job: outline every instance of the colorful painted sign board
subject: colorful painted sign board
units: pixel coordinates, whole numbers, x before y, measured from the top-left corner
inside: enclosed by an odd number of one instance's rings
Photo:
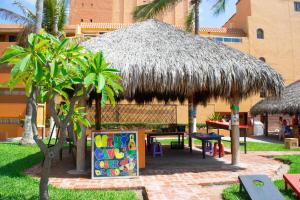
[[[139,169],[138,164],[138,136],[137,132],[94,132],[92,136],[92,179],[103,178],[114,178],[131,177],[138,176]]]

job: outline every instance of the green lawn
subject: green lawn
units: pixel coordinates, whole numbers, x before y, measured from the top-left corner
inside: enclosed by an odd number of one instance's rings
[[[243,192],[239,192],[239,184],[235,184],[227,188],[223,191],[223,196],[225,200],[246,200],[248,199],[246,194],[243,190]],[[290,168],[288,173],[293,173],[291,174],[300,173],[300,155],[287,155],[285,156],[281,156],[277,157],[278,159],[283,160],[286,162],[290,163]],[[273,182],[275,183],[275,185],[279,188],[280,192],[285,196],[285,199],[290,200],[296,200],[297,198],[295,194],[290,188],[288,191],[285,191],[284,186],[284,181],[282,180],[277,180]]]
[[[250,151],[300,151],[300,148],[292,149],[286,149],[284,146],[284,144],[263,143],[255,142],[247,142],[247,150]],[[162,144],[169,145],[171,141],[175,141],[178,139],[165,139],[163,140],[159,140]],[[225,147],[230,148],[230,142],[228,141],[221,141],[224,143]],[[202,143],[198,140],[194,140],[196,145]],[[245,147],[241,145],[239,150],[243,150],[244,148]],[[185,144],[188,144],[188,140],[186,138],[185,140]]]
[[[24,174],[23,171],[40,162],[42,158],[41,154],[36,146],[21,146],[17,144],[13,143],[0,143],[0,150],[1,154],[0,161],[0,200],[20,200],[29,199],[31,200],[38,199],[38,189],[39,185],[38,181],[31,177]],[[82,190],[80,191],[76,190],[58,189],[51,186],[49,191],[50,195],[50,199],[66,200],[85,199],[94,200],[99,199],[103,199],[116,200],[123,199],[128,200],[137,199],[135,192],[131,191],[112,191]]]

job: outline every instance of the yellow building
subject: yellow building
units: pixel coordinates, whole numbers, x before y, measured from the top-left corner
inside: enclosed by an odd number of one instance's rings
[[[201,28],[200,34],[205,37],[210,37],[225,44],[243,51],[263,60],[269,64],[282,75],[287,84],[300,79],[300,0],[239,0],[236,5],[237,10],[235,14],[226,22],[222,28]],[[76,35],[89,36],[95,36],[124,27],[133,22],[132,13],[134,6],[149,2],[149,0],[126,0],[111,0],[75,0],[70,3],[69,25],[65,27],[65,32],[70,36]],[[0,120],[3,118],[23,118],[25,111],[25,97],[19,92],[8,95],[7,88],[2,88],[0,99]],[[189,0],[184,0],[174,8],[170,10],[165,14],[158,17],[158,19],[174,25],[183,29],[184,21],[189,9]],[[198,122],[203,122],[212,114],[217,112],[225,114],[230,112],[229,103],[222,101],[212,101],[205,107],[199,105],[197,114]],[[0,54],[7,45],[15,43],[15,36],[20,30],[20,26],[10,25],[0,25]],[[247,119],[249,109],[253,105],[260,99],[259,94],[241,102],[240,109],[242,113],[241,118]],[[175,103],[177,107],[177,114],[176,118],[178,123],[187,123],[188,113],[187,104],[182,105]],[[5,68],[0,71],[1,82],[8,79],[9,75],[9,70]]]

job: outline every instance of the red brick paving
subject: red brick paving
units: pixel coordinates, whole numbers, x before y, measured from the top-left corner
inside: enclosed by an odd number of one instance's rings
[[[242,167],[239,168],[229,165],[231,157],[231,155],[227,155],[222,159],[224,162],[210,158],[212,160],[203,160],[200,162],[211,162],[210,164],[206,164],[190,167],[179,167],[164,169],[166,168],[159,168],[141,170],[139,177],[130,179],[115,179],[93,180],[88,176],[83,176],[79,178],[70,175],[66,175],[66,165],[56,164],[55,162],[49,183],[59,188],[78,189],[140,189],[144,188],[150,200],[163,200],[167,199],[178,200],[186,199],[191,200],[195,199],[199,200],[210,200],[221,199],[221,192],[224,187],[219,185],[231,184],[237,182],[238,175],[257,174],[265,174],[272,178],[281,178],[283,173],[286,173],[288,166],[285,164],[270,157],[277,155],[290,154],[299,154],[299,152],[250,152],[247,154],[241,154],[241,159]],[[40,165],[39,165],[27,171],[27,173],[37,176],[40,171]],[[67,159],[63,159],[67,162],[70,163]],[[199,157],[199,161],[203,158]]]

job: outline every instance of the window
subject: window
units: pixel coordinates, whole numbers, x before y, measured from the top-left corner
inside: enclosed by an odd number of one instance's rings
[[[258,59],[264,62],[266,62],[266,59],[263,57],[261,57]]]
[[[17,36],[13,35],[9,35],[9,42],[16,42],[17,40]]]
[[[84,3],[82,3],[82,7],[84,7]]]
[[[82,22],[85,20],[81,19],[81,23]]]
[[[91,7],[93,7],[93,3],[91,3]]]
[[[214,40],[220,42],[231,42],[235,43],[242,42],[241,38],[235,37],[210,37]]]
[[[90,18],[90,22],[93,22],[92,18],[91,20]]]
[[[300,2],[294,2],[294,8],[296,12],[300,12]]]
[[[264,39],[264,33],[263,29],[259,28],[258,30],[257,28],[257,39]]]

